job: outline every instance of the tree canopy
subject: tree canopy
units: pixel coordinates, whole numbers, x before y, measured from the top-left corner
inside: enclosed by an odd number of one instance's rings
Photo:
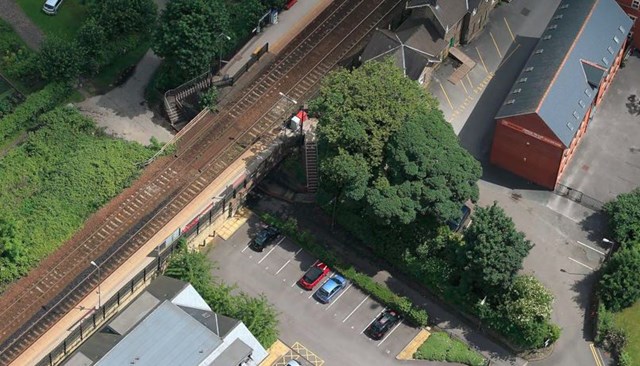
[[[153,0],[100,0],[92,2],[90,7],[92,15],[103,28],[108,38],[112,38],[123,35],[127,35],[135,33],[149,33],[154,27],[157,15],[157,6]]]
[[[522,267],[523,261],[533,246],[525,237],[522,232],[517,231],[511,218],[506,215],[503,209],[494,203],[491,207],[478,207],[473,214],[473,223],[465,232],[465,240],[466,244],[463,250],[463,254],[465,262],[463,276],[463,282],[466,286],[480,297],[486,296],[490,298],[503,294],[511,285],[516,274]]]
[[[635,243],[635,245],[624,247],[617,251],[603,266],[603,273],[600,282],[600,297],[607,309],[615,312],[630,306],[640,298],[640,248],[640,243]]]
[[[430,215],[442,221],[459,216],[460,206],[468,199],[477,200],[478,194],[477,181],[481,174],[481,167],[460,145],[451,127],[445,120],[435,99],[429,95],[415,82],[405,77],[400,70],[388,61],[367,63],[355,70],[342,69],[331,74],[322,85],[319,96],[311,103],[312,113],[317,114],[320,120],[318,131],[320,139],[320,171],[324,188],[335,193],[339,200],[341,194],[352,200],[364,200],[370,213],[384,224],[410,224],[419,215]]]
[[[621,243],[634,242],[640,242],[640,188],[637,188],[629,193],[619,195],[616,199],[605,204],[603,208],[609,219],[609,229],[615,241]]]

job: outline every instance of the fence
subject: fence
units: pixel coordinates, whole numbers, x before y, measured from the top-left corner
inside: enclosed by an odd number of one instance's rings
[[[556,187],[554,192],[558,195],[564,197],[581,204],[586,207],[597,211],[601,210],[604,204],[603,202],[592,197],[584,194],[581,192],[572,188],[558,183]]]
[[[165,111],[173,126],[182,121],[181,115],[178,111],[182,106],[182,101],[194,94],[211,87],[219,87],[232,85],[258,61],[268,50],[269,44],[265,43],[261,48],[252,53],[249,60],[232,76],[215,77],[212,72],[207,72],[200,75],[171,90],[166,91],[164,95],[164,103]]]
[[[161,274],[181,238],[191,240],[200,234],[201,230],[212,224],[217,219],[226,214],[230,217],[243,204],[247,193],[276,165],[284,158],[287,153],[301,143],[302,135],[284,132],[279,135],[269,149],[265,151],[265,156],[259,156],[248,164],[244,174],[228,185],[219,199],[208,206],[185,225],[177,229],[156,247],[156,260],[145,267],[136,275],[112,297],[104,302],[101,307],[82,320],[59,345],[36,365],[41,366],[52,366],[60,364],[63,360],[82,344],[85,339],[94,333],[109,321],[111,317],[118,313],[119,309],[125,306],[157,276]]]

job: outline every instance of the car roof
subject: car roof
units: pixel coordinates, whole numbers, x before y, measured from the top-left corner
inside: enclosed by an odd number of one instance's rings
[[[344,284],[345,280],[342,276],[338,275],[335,275],[332,277],[327,281],[323,284],[322,288],[328,292],[330,292],[334,289],[340,285]]]
[[[56,4],[57,0],[46,0],[45,5],[49,5],[52,6]]]

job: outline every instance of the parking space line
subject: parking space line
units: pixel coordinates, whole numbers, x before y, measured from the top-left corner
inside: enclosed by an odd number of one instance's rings
[[[468,72],[466,76],[466,77],[469,83],[471,89],[473,89],[473,84],[470,79]]]
[[[502,55],[500,51],[496,41],[492,33],[493,32],[489,32],[490,35],[494,45],[500,58],[502,58]]]
[[[460,80],[460,84],[461,84],[465,92],[465,94],[469,95],[467,94],[469,94],[467,90],[463,80]]]
[[[247,248],[249,248],[250,244],[246,244],[248,245],[240,252],[243,253],[244,253]]]
[[[294,256],[282,265],[279,270],[275,273],[276,275],[280,273],[284,268],[284,267],[288,265],[294,257],[302,251],[302,249],[300,249],[296,252],[295,252]]]
[[[345,323],[357,310],[370,296],[368,294],[351,312],[351,313],[344,318],[342,322]]]
[[[335,300],[332,301],[325,310],[326,311],[330,309],[331,307],[332,306],[346,293],[349,288],[351,288],[352,284],[348,284],[350,285],[342,291]]]
[[[577,243],[587,248],[592,250],[593,251],[602,255],[605,255],[606,253],[599,250],[595,248],[583,243],[579,241],[577,241]]]
[[[481,62],[487,74],[489,73],[488,69],[480,53],[478,48],[476,47],[475,47]]]
[[[385,307],[374,317],[360,333],[360,334],[364,333],[365,330],[381,315],[386,309],[386,307]]]
[[[514,40],[515,40],[514,34],[513,34],[508,22],[506,18],[507,17],[503,18],[508,30],[510,35],[513,41]]]
[[[258,265],[259,264],[271,254],[277,247],[285,238],[284,236],[280,241],[276,243],[270,251],[258,261]]]
[[[568,259],[588,269],[593,271],[595,269],[591,267],[574,259],[570,257],[568,257]]]
[[[394,332],[402,323],[402,321],[401,321],[378,343],[377,347],[378,347]]]
[[[449,98],[447,93],[442,84],[443,83],[438,82],[446,98],[451,109],[454,110],[454,108]]]

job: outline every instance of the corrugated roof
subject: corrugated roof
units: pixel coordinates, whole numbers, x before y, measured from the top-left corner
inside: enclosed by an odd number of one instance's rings
[[[169,301],[165,301],[142,321],[100,360],[96,365],[128,365],[134,362],[136,366],[157,366],[196,365],[200,363],[218,347],[222,342],[220,338],[196,320]]]
[[[597,89],[593,84],[596,80],[599,86],[600,80],[593,64],[608,70],[615,56],[619,51],[633,23],[614,0],[563,0],[557,9],[512,88],[503,105],[496,115],[496,119],[536,112],[566,147],[570,144],[586,112],[596,95]]]

